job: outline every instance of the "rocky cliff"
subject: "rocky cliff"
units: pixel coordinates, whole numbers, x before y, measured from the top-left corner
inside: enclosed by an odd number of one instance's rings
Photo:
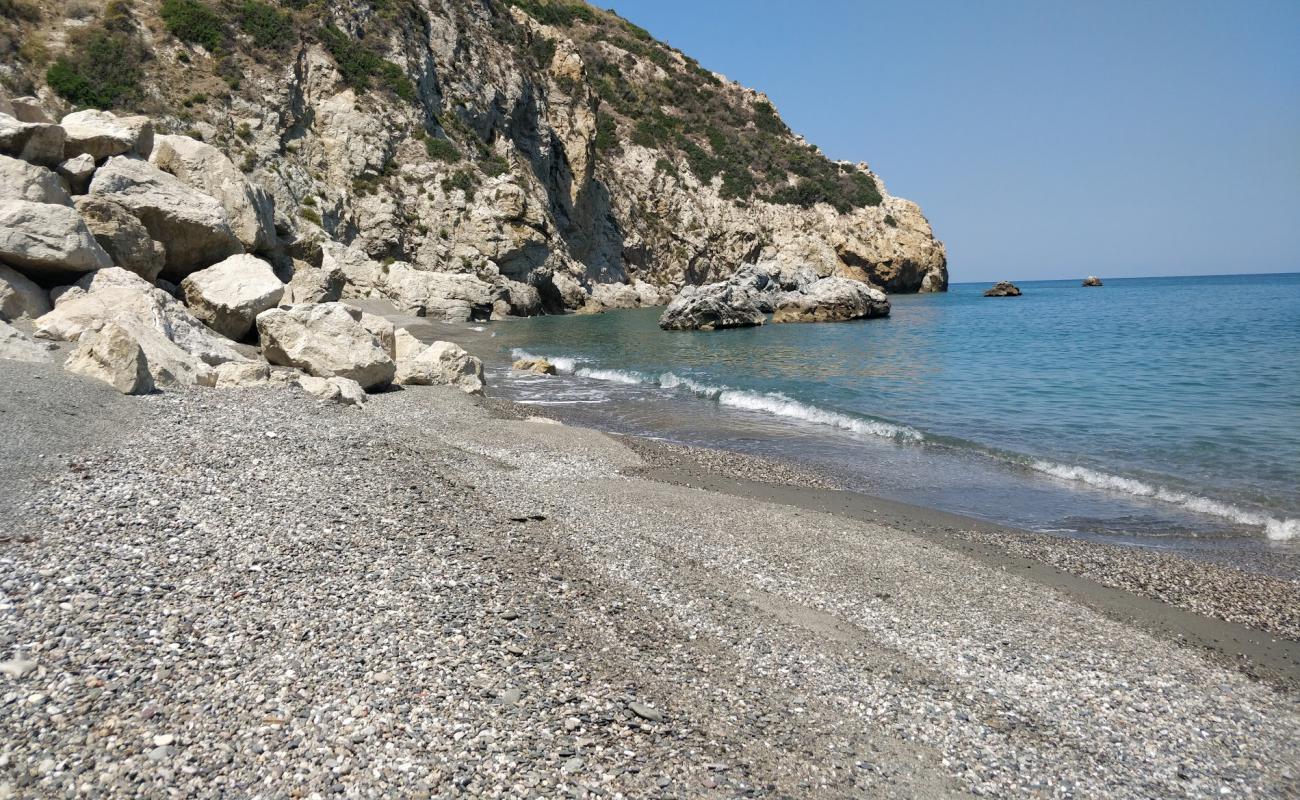
[[[160,133],[186,134],[216,146],[273,201],[274,238],[247,247],[285,265],[295,259],[342,268],[353,294],[385,294],[414,311],[455,318],[581,307],[598,283],[625,283],[671,290],[726,277],[744,264],[777,260],[809,266],[819,274],[866,279],[892,292],[943,291],[947,281],[944,249],[915,203],[891,196],[867,165],[831,161],[787,128],[764,95],[728,81],[610,12],[566,0],[280,0],[113,0],[107,3],[0,0],[0,78],[9,96],[31,95],[53,119],[82,106],[145,113]]]

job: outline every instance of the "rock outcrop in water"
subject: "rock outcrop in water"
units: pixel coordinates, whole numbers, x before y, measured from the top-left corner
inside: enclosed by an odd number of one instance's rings
[[[1082,286],[1087,287],[1099,287],[1103,286],[1102,280],[1096,276],[1088,276],[1082,281]]]
[[[1020,289],[1010,282],[1006,281],[1000,281],[992,287],[984,292],[984,297],[1010,297],[1021,296],[1022,293]]]
[[[891,292],[944,291],[947,284],[945,252],[916,204],[891,196],[867,165],[832,161],[787,128],[765,96],[718,76],[616,15],[573,0],[526,0],[447,3],[436,0],[351,0],[284,10],[271,3],[182,0],[167,11],[159,0],[81,8],[75,21],[50,8],[5,22],[12,40],[41,42],[48,64],[17,53],[0,71],[4,83],[37,100],[0,103],[0,153],[62,172],[74,189],[126,206],[166,249],[166,279],[173,281],[242,251],[268,258],[285,278],[301,263],[319,269],[326,251],[349,277],[345,296],[380,295],[432,316],[472,319],[559,311],[659,304],[682,286],[719,281],[745,265],[778,258],[807,265],[818,274],[873,282]],[[603,284],[621,284],[632,291],[602,292]],[[91,63],[106,51],[112,63]],[[90,180],[87,159],[100,171]]]

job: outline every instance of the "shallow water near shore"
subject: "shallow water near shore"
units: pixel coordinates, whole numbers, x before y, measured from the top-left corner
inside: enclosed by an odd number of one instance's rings
[[[1232,552],[1300,550],[1300,274],[1106,280],[1102,288],[1081,288],[1077,281],[1022,282],[1023,298],[983,298],[984,284],[956,285],[944,295],[894,296],[890,319],[838,324],[786,325],[707,333],[662,332],[657,328],[658,308],[516,321],[491,326],[501,362],[492,367],[498,394],[574,422],[613,431],[805,461],[832,472],[857,491],[1034,530],[1231,558]],[[547,356],[561,370],[556,378],[509,372],[505,361],[524,354]]]

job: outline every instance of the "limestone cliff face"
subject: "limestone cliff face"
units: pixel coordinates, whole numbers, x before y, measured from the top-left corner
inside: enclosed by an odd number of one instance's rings
[[[526,281],[541,266],[589,288],[597,283],[644,281],[667,288],[722,279],[744,264],[776,259],[805,263],[819,273],[869,280],[892,292],[944,291],[947,283],[945,252],[916,203],[891,196],[867,165],[832,163],[786,128],[762,95],[723,79],[612,14],[567,0],[286,0],[282,3],[135,0],[134,4],[109,3],[98,18],[61,13],[57,3],[40,3],[35,14],[8,21],[10,41],[40,42],[40,48],[18,47],[0,76],[11,94],[35,93],[47,107],[71,111],[77,90],[52,65],[77,70],[79,52],[98,25],[139,47],[136,85],[88,103],[148,113],[160,132],[190,133],[221,148],[250,178],[274,195],[276,226],[291,256],[310,254],[312,243],[333,240],[378,262],[404,262],[414,269]]]

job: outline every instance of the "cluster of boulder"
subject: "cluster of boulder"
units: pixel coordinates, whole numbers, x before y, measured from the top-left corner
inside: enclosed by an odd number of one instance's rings
[[[72,343],[64,368],[100,380],[127,394],[148,393],[159,387],[200,386],[294,385],[322,398],[350,404],[364,402],[366,391],[393,385],[453,384],[470,393],[482,392],[482,363],[451,342],[425,344],[387,320],[340,302],[347,277],[333,264],[316,267],[286,258],[275,228],[271,199],[213,146],[185,136],[156,135],[147,116],[119,117],[104,111],[76,111],[54,124],[36,104],[0,99],[0,357],[34,361],[55,361],[58,341]]]
[[[820,277],[812,268],[781,262],[766,262],[742,267],[726,280],[704,285],[685,287],[668,305],[659,321],[659,327],[668,330],[714,330],[762,325],[770,312],[773,323],[843,321],[887,316],[890,312],[890,303],[884,291],[863,281],[834,276]]]

